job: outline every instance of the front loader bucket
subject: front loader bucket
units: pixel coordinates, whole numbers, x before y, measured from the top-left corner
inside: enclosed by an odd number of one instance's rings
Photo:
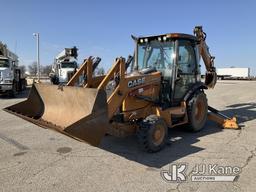
[[[31,89],[28,99],[22,102],[6,108],[5,110],[31,122],[45,128],[50,128],[72,137],[86,142],[97,147],[105,134],[108,125],[107,104],[105,91],[91,88],[69,87],[59,87],[55,85],[39,84],[34,84]]]

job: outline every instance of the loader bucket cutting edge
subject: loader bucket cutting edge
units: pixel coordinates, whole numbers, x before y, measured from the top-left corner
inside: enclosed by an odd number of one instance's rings
[[[39,84],[34,84],[31,89],[28,99],[24,101],[6,108],[4,110],[42,127],[56,130],[64,134],[83,141],[95,146],[99,145],[106,132],[108,125],[107,104],[105,91],[91,88],[69,87],[59,87],[55,85]]]

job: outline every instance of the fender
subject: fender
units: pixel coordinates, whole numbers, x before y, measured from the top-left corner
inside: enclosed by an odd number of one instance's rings
[[[183,99],[185,101],[189,100],[194,94],[196,92],[201,89],[208,89],[206,85],[202,82],[199,82],[194,85],[193,86],[185,95]]]

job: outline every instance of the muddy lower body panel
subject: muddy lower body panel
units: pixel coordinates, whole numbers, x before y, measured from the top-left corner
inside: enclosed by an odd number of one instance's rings
[[[70,87],[67,86],[63,87],[59,87],[54,85],[40,84],[34,84],[31,89],[28,99],[22,102],[6,108],[4,110],[40,126],[46,128],[50,128],[72,137],[86,142],[97,147],[104,136],[109,125],[108,121],[107,108],[106,94],[104,90],[99,90],[90,88]]]

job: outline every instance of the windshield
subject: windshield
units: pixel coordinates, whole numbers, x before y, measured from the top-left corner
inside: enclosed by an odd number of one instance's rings
[[[75,62],[62,62],[61,67],[64,68],[77,68],[77,63]]]
[[[6,59],[0,59],[0,67],[9,67],[9,61]]]
[[[158,70],[171,69],[174,61],[174,42],[171,41],[167,42],[163,42],[156,40],[154,40],[147,43],[138,44],[138,70],[144,69],[147,68],[154,68]]]

